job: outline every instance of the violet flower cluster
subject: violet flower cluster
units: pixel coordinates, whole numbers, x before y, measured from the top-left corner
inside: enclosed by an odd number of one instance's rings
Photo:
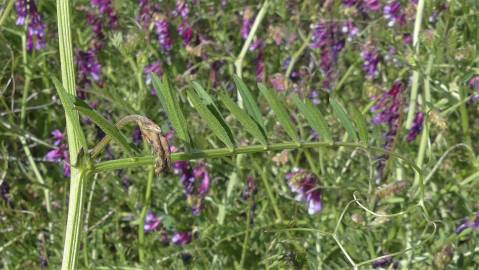
[[[162,15],[159,15],[155,16],[154,21],[156,32],[159,44],[160,44],[164,52],[170,52],[173,46],[173,42],[170,33],[169,27],[169,23],[166,17]]]
[[[197,163],[195,167],[192,167],[190,163],[186,161],[176,161],[173,167],[176,174],[180,175],[180,179],[183,186],[185,195],[186,195],[188,203],[192,209],[192,214],[197,217],[201,212],[203,208],[203,199],[207,194],[209,190],[210,184],[210,178],[206,164],[202,162]]]
[[[399,126],[399,120],[401,112],[402,106],[402,94],[404,90],[404,86],[401,81],[396,81],[388,92],[384,93],[382,97],[378,100],[376,105],[371,108],[371,111],[376,114],[373,119],[373,124],[377,125],[382,124],[386,124],[388,127],[388,131],[384,135],[385,141],[384,145],[384,149],[389,150],[392,148]],[[386,162],[388,158],[388,155],[383,155],[380,159],[377,166],[377,170],[378,174],[377,181],[378,183],[383,179],[384,175],[384,170],[386,166]]]
[[[347,7],[352,8],[350,7],[355,7],[362,11],[366,12],[369,11],[378,11],[381,9],[381,5],[379,1],[380,0],[343,0],[343,4]]]
[[[468,217],[464,218],[459,226],[455,229],[456,234],[459,234],[465,230],[469,228],[471,229],[475,229],[475,230],[479,229],[479,210],[478,213],[477,211],[473,220],[472,220]]]
[[[396,25],[402,26],[407,23],[406,22],[406,16],[404,12],[401,7],[400,1],[396,0],[391,0],[393,1],[389,1],[389,3],[385,5],[383,10],[385,19],[388,21],[388,27],[392,27]]]
[[[101,80],[102,67],[98,60],[97,55],[97,49],[90,49],[86,51],[77,50],[75,59],[76,61],[78,76],[78,83],[80,86],[81,90],[88,87],[92,85],[93,81],[98,82]],[[81,95],[81,91],[79,91],[80,96]]]
[[[61,131],[57,129],[52,132],[54,143],[55,149],[50,151],[46,154],[45,158],[47,161],[58,162],[63,162],[63,167],[64,175],[67,177],[71,176],[70,175],[70,168],[69,157],[68,146],[65,140],[65,136]]]
[[[397,261],[395,262],[393,261],[393,257],[391,256],[387,256],[383,258],[377,260],[372,263],[372,267],[373,269],[382,268],[386,268],[391,270],[395,270],[399,269],[399,262]],[[389,266],[392,264],[392,265],[390,268]],[[394,262],[394,264],[392,263]]]
[[[424,112],[417,112],[413,124],[408,133],[407,140],[409,142],[411,142],[415,140],[418,135],[422,132],[424,121]]]
[[[182,21],[178,27],[178,33],[182,38],[185,45],[189,45],[192,39],[193,35],[193,30],[191,26],[188,21],[188,16],[190,11],[189,8],[188,4],[183,0],[178,0],[176,3],[176,14],[180,16],[181,16]]]
[[[308,213],[311,215],[319,213],[322,209],[321,193],[321,189],[318,188],[318,180],[313,174],[308,172],[303,169],[299,169],[287,174],[286,177],[289,186],[292,192],[296,193],[295,200],[305,202],[308,204]]]
[[[324,78],[323,81],[323,85],[326,89],[331,90],[337,73],[336,69],[339,56],[345,45],[347,37],[349,39],[354,38],[358,33],[358,29],[349,21],[345,23],[341,23],[334,21],[322,21],[314,26],[310,47],[314,49],[321,49],[320,58],[320,68]]]
[[[23,25],[27,24],[27,50],[30,52],[34,50],[40,50],[46,47],[46,38],[45,34],[46,28],[46,24],[44,23],[38,10],[34,0],[16,0],[15,5],[18,17],[16,21],[16,25]]]
[[[159,4],[152,4],[150,0],[139,0],[139,13],[137,17],[137,19],[140,24],[143,28],[144,30],[148,30],[150,27],[152,23],[154,14],[158,12],[159,12]]]
[[[376,114],[373,119],[373,124],[377,125],[382,124],[387,124],[389,129],[385,136],[385,149],[389,150],[397,133],[399,126],[399,119],[401,111],[402,105],[402,94],[404,90],[404,86],[402,82],[396,81],[388,92],[384,93],[384,95],[378,100],[376,105],[371,108],[371,111]]]
[[[144,225],[144,231],[147,233],[151,233],[157,231],[160,233],[160,240],[162,244],[167,245],[172,244],[181,246],[189,244],[192,240],[192,236],[193,236],[191,232],[187,232],[181,231],[173,233],[170,241],[170,237],[167,232],[162,223],[161,218],[156,215],[152,212],[149,212],[145,218]]]
[[[144,73],[146,77],[145,82],[146,85],[149,86],[152,84],[152,75],[156,75],[161,78],[161,77],[163,74],[163,69],[161,63],[161,61],[157,61],[149,65],[144,68]],[[157,93],[155,88],[152,88],[151,93],[155,97]]]
[[[370,80],[372,80],[378,77],[379,75],[379,61],[380,57],[378,51],[375,47],[371,45],[366,45],[368,46],[365,46],[361,53],[361,56],[363,60],[363,69],[366,74],[366,78]]]

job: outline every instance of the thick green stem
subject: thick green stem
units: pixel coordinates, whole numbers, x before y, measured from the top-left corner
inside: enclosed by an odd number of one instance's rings
[[[412,77],[412,86],[408,113],[405,126],[408,130],[411,127],[415,116],[416,104],[418,92],[419,84],[419,72],[414,69]],[[419,33],[421,28],[424,8],[425,0],[419,0],[417,7],[415,22],[413,34],[413,46],[415,50],[415,59],[418,60],[419,52]]]
[[[83,213],[84,193],[84,189],[90,174],[86,165],[87,157],[81,157],[82,161],[78,156],[80,151],[81,145],[86,145],[86,139],[81,131],[78,113],[74,111],[70,114],[74,117],[66,117],[66,125],[70,158],[71,164],[71,174],[67,223],[66,228],[62,266],[62,270],[78,268],[77,264],[78,258],[81,226]],[[57,0],[57,16],[58,24],[59,46],[62,84],[67,93],[76,97],[75,77],[73,56],[70,23],[70,11],[69,0]],[[74,132],[75,128],[80,134]]]

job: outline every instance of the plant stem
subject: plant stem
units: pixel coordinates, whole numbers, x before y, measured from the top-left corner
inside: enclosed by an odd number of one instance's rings
[[[139,240],[138,248],[139,260],[142,265],[144,262],[145,252],[144,247],[145,249],[144,242],[144,223],[147,212],[150,205],[152,188],[154,176],[154,167],[151,167],[148,174],[147,186],[146,187],[144,203],[142,211],[140,215],[140,219],[138,227],[138,242]]]
[[[88,157],[81,157],[86,160],[80,161],[78,155],[80,151],[81,145],[86,145],[86,140],[80,126],[78,112],[74,111],[72,113],[73,117],[66,117],[66,127],[68,140],[70,161],[73,160],[71,168],[71,174],[67,223],[66,227],[64,248],[63,253],[62,270],[71,269],[77,269],[79,242],[80,244],[80,235],[83,212],[84,192],[85,185],[90,175],[89,171],[85,166],[84,161],[88,161]],[[70,11],[69,0],[57,0],[57,14],[61,71],[62,84],[66,92],[71,95],[76,96],[75,77],[70,24]],[[74,132],[75,128],[80,134]]]
[[[25,126],[26,116],[27,100],[30,87],[31,78],[31,74],[28,68],[27,52],[26,43],[26,38],[24,34],[22,37],[22,59],[24,71],[25,80],[23,90],[21,103],[20,120],[20,129],[23,130]],[[45,181],[38,168],[34,160],[24,135],[20,135],[19,138],[23,149],[25,153],[36,178],[39,183],[43,186],[45,186]],[[51,211],[49,189],[44,187],[43,189],[45,204],[46,209],[48,214]],[[51,228],[53,224],[49,223],[49,227]]]
[[[310,33],[304,41],[302,45],[291,57],[290,62],[288,66],[285,74],[285,78],[289,78],[289,75],[290,77],[292,71],[295,64],[299,58],[303,54],[305,49],[306,49],[309,44],[311,40],[312,36]]]
[[[405,125],[408,130],[411,127],[415,116],[416,102],[418,93],[419,83],[419,72],[414,69],[412,77],[412,86],[410,99],[408,115],[407,116]],[[419,52],[419,34],[421,27],[423,15],[425,0],[419,0],[417,7],[415,22],[413,34],[413,46],[415,50],[415,59],[418,60]]]
[[[198,150],[191,152],[180,152],[171,154],[171,161],[190,160],[206,158],[216,158],[220,157],[233,156],[238,154],[257,153],[273,151],[280,151],[290,149],[294,150],[297,149],[318,148],[325,147],[336,148],[340,147],[353,148],[361,148],[369,151],[387,154],[404,161],[415,170],[419,170],[414,163],[401,155],[384,149],[380,147],[368,146],[361,143],[339,142],[335,142],[331,143],[327,142],[305,142],[301,143],[291,142],[286,143],[279,143],[266,146],[262,145],[254,145],[238,147],[232,150],[229,148],[222,148],[203,150]],[[138,167],[148,165],[153,165],[155,161],[156,156],[149,155],[149,156],[125,158],[101,162],[95,165],[95,171],[97,172]]]
[[[261,177],[262,181],[267,193],[272,205],[274,211],[276,216],[276,221],[278,222],[282,222],[283,218],[280,210],[277,204],[276,198],[275,198],[270,185],[269,183],[268,176],[267,165],[262,168],[260,166],[257,162],[253,162],[257,170],[262,172],[261,173]]]
[[[425,116],[423,124],[423,129],[417,158],[416,159],[416,165],[421,169],[423,164],[427,145],[429,140],[429,128],[428,117],[429,107],[431,102],[430,83],[429,77],[434,59],[434,56],[430,56],[428,62],[426,69],[426,77],[424,80],[424,102],[423,106],[425,111]],[[419,178],[419,174],[415,172],[414,184],[418,184]]]
[[[8,16],[14,4],[15,0],[9,0],[8,3],[5,8],[4,8],[0,18],[0,25],[1,27]]]
[[[244,58],[255,36],[259,26],[265,15],[268,9],[269,4],[269,0],[265,0],[265,1],[262,6],[256,17],[251,29],[245,42],[235,62],[236,74],[238,77],[242,78],[242,71]]]

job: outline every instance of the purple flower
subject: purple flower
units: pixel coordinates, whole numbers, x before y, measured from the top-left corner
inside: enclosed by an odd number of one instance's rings
[[[297,171],[287,174],[286,177],[288,184],[291,189],[296,195],[295,199],[298,201],[302,201],[307,202],[308,206],[308,213],[311,215],[316,214],[320,212],[322,208],[321,195],[321,190],[317,187],[318,181],[316,177],[313,174],[309,173],[302,169],[297,170]]]
[[[319,92],[316,90],[312,90],[309,95],[308,97],[314,105],[319,105],[321,102],[319,98]]]
[[[65,137],[64,134],[59,130],[58,129],[54,130],[51,134],[52,134],[54,139],[55,139],[54,144],[55,146],[59,146],[64,141]]]
[[[242,26],[240,31],[241,35],[242,38],[246,40],[252,27],[253,23],[253,12],[251,8],[247,7],[243,12],[243,19]]]
[[[271,84],[278,92],[282,92],[286,91],[286,79],[283,74],[279,73],[275,74],[269,79],[269,80]]]
[[[42,20],[40,13],[38,11],[34,0],[17,0],[15,4],[18,17],[16,23],[18,25],[24,25],[27,21],[27,48],[30,53],[33,49],[38,50],[46,47],[46,37],[45,39],[46,24]]]
[[[139,146],[142,140],[142,136],[141,129],[138,127],[136,127],[133,131],[132,137],[133,143],[137,146]]]
[[[363,63],[363,69],[366,74],[366,77],[370,80],[371,80],[378,77],[379,73],[378,69],[379,61],[379,54],[376,49],[372,46],[365,46],[362,52],[361,51],[361,56],[364,62]]]
[[[381,5],[379,1],[380,0],[363,0],[363,6],[372,11],[379,11],[381,9]]]
[[[93,81],[100,81],[102,71],[102,67],[98,61],[97,56],[97,51],[93,49],[87,50],[89,51],[84,51],[78,50],[76,54],[76,62],[78,73],[79,81],[79,85],[83,87],[91,85]]]
[[[91,5],[99,9],[99,14],[102,16],[106,16],[108,19],[109,28],[117,26],[118,19],[115,11],[113,8],[111,0],[91,0]]]
[[[60,131],[57,129],[52,132],[52,133],[54,140],[54,145],[58,147],[48,152],[45,156],[45,160],[53,162],[59,162],[63,161],[63,165],[64,175],[67,177],[71,176],[70,175],[70,170],[69,157],[68,146],[65,141],[64,138],[64,134]]]
[[[148,29],[151,24],[153,18],[153,14],[159,11],[159,5],[157,4],[151,4],[150,0],[139,0],[139,7],[140,5],[139,13],[137,19],[138,21],[145,30]]]
[[[468,83],[469,87],[473,89],[474,90],[478,91],[479,94],[479,75],[475,75],[474,77],[470,79]]]
[[[242,195],[243,200],[246,200],[250,198],[256,194],[257,190],[257,185],[253,176],[250,175],[247,177],[246,184],[243,190]]]
[[[203,206],[203,199],[207,194],[209,190],[210,184],[210,177],[205,163],[199,162],[193,169],[189,162],[183,161],[179,161],[174,164],[173,168],[176,174],[180,175],[180,180],[183,186],[185,195],[187,196],[187,200],[188,204],[192,207],[192,214],[196,216],[200,214],[202,210]]]
[[[389,266],[393,262],[393,258],[391,256],[387,256],[380,259],[376,260],[372,263],[372,267],[376,269],[377,268],[385,268]]]
[[[186,2],[187,1],[182,0],[178,0],[177,2],[176,0],[176,13],[180,15],[183,19],[184,20],[186,20],[188,18],[189,12],[189,8]]]
[[[259,81],[264,81],[265,79],[265,61],[264,54],[262,50],[260,50],[257,55],[256,60],[255,58],[256,72],[256,80]]]
[[[472,220],[468,217],[464,218],[459,226],[455,229],[456,234],[459,234],[468,228],[474,229],[478,229],[479,227],[479,211],[477,211],[474,220]]]
[[[412,126],[409,131],[407,138],[407,141],[410,142],[414,141],[416,138],[421,132],[423,128],[424,117],[424,113],[422,112],[418,112],[416,115],[414,122]]]
[[[13,202],[11,198],[10,191],[10,187],[7,181],[5,180],[3,180],[0,185],[0,195],[5,202],[6,202],[9,207],[13,207]]]
[[[155,21],[156,31],[158,38],[158,40],[160,44],[165,52],[169,52],[172,48],[173,45],[169,30],[169,24],[166,18],[166,17],[160,15]]]
[[[161,61],[157,61],[149,65],[144,68],[144,73],[146,76],[145,82],[148,86],[149,85],[152,83],[152,75],[154,74],[160,77],[163,75],[163,71],[161,63]]]
[[[358,0],[343,0],[343,4],[347,7],[351,7],[356,5],[358,2]]]
[[[154,213],[150,212],[149,212],[145,218],[144,225],[144,231],[146,232],[150,232],[155,231],[160,225],[161,227],[161,219],[157,217]]]
[[[192,242],[192,233],[190,232],[176,232],[173,236],[171,240],[172,243],[176,245],[186,245]]]
[[[359,33],[359,28],[355,26],[351,20],[349,20],[343,25],[341,31],[348,36],[348,39],[349,41],[355,38]]]
[[[393,0],[388,3],[388,4],[384,6],[383,13],[384,11],[384,16],[388,21],[388,25],[389,27],[393,27],[395,25],[403,25],[407,22],[406,21],[405,13],[402,11],[400,2],[397,0]]]
[[[336,73],[336,67],[339,55],[345,45],[345,37],[340,28],[338,23],[330,21],[332,22],[323,22],[316,24],[313,28],[313,33],[310,47],[314,49],[317,48],[321,49],[320,58],[320,68],[324,78],[323,81],[323,86],[327,89],[331,89]],[[346,25],[347,29],[349,32],[349,26]]]
[[[96,39],[95,43],[101,43],[105,37],[105,33],[103,31],[103,24],[101,18],[94,12],[87,12],[87,22],[90,27],[91,27]],[[102,47],[103,43],[102,45],[97,47]]]
[[[183,40],[184,44],[187,45],[190,43],[193,36],[193,30],[192,28],[186,20],[185,20],[179,25],[178,30],[179,35],[183,38]]]
[[[179,246],[183,246],[188,244],[191,243],[193,236],[191,232],[176,232],[171,238],[171,243],[172,243]]]

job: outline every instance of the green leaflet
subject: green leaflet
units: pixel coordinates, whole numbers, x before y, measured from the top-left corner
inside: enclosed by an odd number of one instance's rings
[[[264,133],[256,122],[244,111],[227,95],[223,93],[220,93],[219,96],[221,100],[226,107],[243,126],[246,130],[248,132],[262,144],[266,146],[267,144],[267,139]]]
[[[354,126],[346,112],[344,108],[336,99],[333,98],[329,100],[334,114],[345,128],[350,138],[355,141],[358,141],[358,138],[354,128]]]
[[[299,138],[297,134],[293,124],[287,111],[287,110],[279,98],[276,93],[271,90],[266,88],[261,82],[258,86],[261,92],[265,97],[267,101],[278,118],[278,122],[279,121],[286,132],[295,142],[299,142]]]
[[[358,130],[359,137],[361,141],[367,144],[368,142],[368,134],[366,122],[364,116],[356,107],[352,106],[350,106],[350,111],[352,115],[353,120]]]
[[[169,83],[166,77],[161,81],[157,76],[153,74],[152,79],[154,87],[157,91],[160,102],[163,108],[166,112],[171,123],[172,124],[178,138],[185,143],[186,147],[189,148],[191,144],[190,136],[189,135],[185,118],[181,110],[180,104],[176,99],[170,88]]]
[[[321,113],[318,109],[314,107],[310,100],[306,99],[304,104],[297,95],[293,95],[293,100],[296,106],[304,116],[311,127],[318,132],[323,139],[328,142],[332,142],[332,137],[331,132],[328,126],[326,121]]]
[[[194,92],[191,90],[187,90],[188,97],[191,102],[200,115],[201,117],[205,119],[215,135],[230,149],[234,149],[234,145],[232,136],[230,136],[231,132],[229,128],[221,117],[217,117],[202,101],[200,97]]]
[[[54,84],[63,106],[67,117],[70,119],[70,122],[79,122],[79,118],[74,112],[74,103],[75,97],[67,93],[63,87],[62,83],[55,77],[51,77]],[[75,137],[80,140],[80,144],[84,149],[88,149],[88,146],[82,130],[79,129],[80,125],[72,124],[74,134],[75,132]],[[71,164],[76,164],[76,157],[72,158]]]
[[[267,130],[265,128],[263,119],[260,110],[251,93],[244,83],[241,78],[240,79],[237,75],[233,75],[233,77],[236,87],[240,94],[243,99],[244,105],[247,112],[255,122],[257,122],[263,131]]]
[[[130,145],[124,135],[120,132],[116,126],[108,122],[105,118],[95,111],[90,108],[86,103],[79,99],[76,99],[74,103],[75,109],[84,115],[88,117],[94,122],[108,135],[120,145],[127,153],[131,155],[136,152],[134,148]]]

